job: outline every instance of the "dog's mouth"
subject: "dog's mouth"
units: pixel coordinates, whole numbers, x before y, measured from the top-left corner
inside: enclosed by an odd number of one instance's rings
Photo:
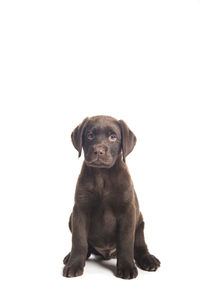
[[[103,160],[99,158],[97,158],[91,161],[85,160],[86,165],[93,167],[104,168],[109,168],[113,165],[109,162],[106,162]]]

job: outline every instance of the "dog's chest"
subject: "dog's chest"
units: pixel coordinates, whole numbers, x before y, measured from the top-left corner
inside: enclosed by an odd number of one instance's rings
[[[96,176],[95,179],[95,195],[96,195],[93,200],[94,205],[93,208],[91,218],[92,227],[100,233],[100,232],[105,234],[107,233],[109,234],[115,230],[116,222],[116,217],[115,213],[113,209],[113,195],[114,189],[111,185],[111,184],[106,177],[106,181],[102,176]]]
[[[95,177],[94,186],[96,191],[100,194],[102,194],[104,192],[106,185],[106,179],[103,177],[99,175],[96,175]]]
[[[102,247],[108,247],[112,246],[114,242],[116,237],[117,219],[113,211],[107,205],[103,205],[105,204],[101,202],[96,206],[91,215],[90,222],[90,229],[89,238],[91,241],[93,246]]]
[[[107,176],[108,177],[104,177],[100,175],[96,175],[94,181],[94,187],[95,193],[97,197],[98,201],[105,202],[105,203],[112,202],[112,200],[116,193],[116,187],[117,183],[113,182],[112,179]]]

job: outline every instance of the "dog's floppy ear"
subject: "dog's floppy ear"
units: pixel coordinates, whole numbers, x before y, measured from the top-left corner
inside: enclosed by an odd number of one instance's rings
[[[123,120],[119,120],[119,123],[121,128],[121,132],[122,140],[121,144],[123,156],[123,160],[125,163],[125,159],[128,154],[132,151],[136,143],[136,137],[133,132],[129,129],[127,125]]]
[[[73,131],[71,135],[71,139],[74,146],[79,153],[79,157],[81,156],[82,146],[83,133],[87,123],[89,119],[90,118],[85,118],[81,124],[76,127]]]

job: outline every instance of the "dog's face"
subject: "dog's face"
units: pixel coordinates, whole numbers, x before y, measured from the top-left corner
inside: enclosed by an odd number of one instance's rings
[[[83,148],[85,156],[85,163],[89,166],[104,168],[109,168],[113,166],[115,162],[121,151],[121,132],[119,126],[115,120],[108,118],[102,117],[98,117],[88,121],[84,132],[83,139]]]
[[[83,148],[85,157],[85,162],[88,166],[100,168],[111,168],[115,163],[121,152],[123,153],[123,157],[124,161],[126,156],[132,151],[134,146],[136,142],[136,137],[122,120],[119,121],[111,117],[105,116],[95,116],[97,117],[88,118],[84,119],[82,123],[74,129],[71,136],[73,145],[78,151],[80,157],[82,148]]]

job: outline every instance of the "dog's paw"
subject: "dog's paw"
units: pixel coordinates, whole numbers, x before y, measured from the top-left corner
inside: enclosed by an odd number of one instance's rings
[[[117,268],[117,275],[116,273],[117,277],[119,277],[125,279],[132,279],[137,277],[138,273],[136,266],[133,264],[129,265],[119,266]]]
[[[78,264],[66,264],[63,269],[63,276],[66,277],[74,277],[81,276],[83,273],[83,267]]]
[[[63,260],[63,264],[65,264],[66,265],[70,257],[70,253],[69,252],[67,256],[65,256],[65,258]]]
[[[146,254],[142,256],[138,259],[136,261],[137,266],[142,269],[148,271],[156,271],[159,266],[160,268],[160,261],[154,256],[148,253],[149,254]]]

